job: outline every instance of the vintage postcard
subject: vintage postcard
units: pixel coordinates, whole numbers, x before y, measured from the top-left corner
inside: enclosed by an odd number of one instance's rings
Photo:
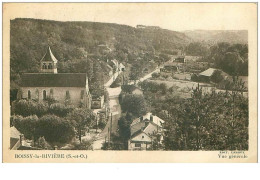
[[[257,3],[3,3],[3,162],[54,162],[58,163],[69,162],[190,162],[223,162],[228,163],[239,162],[243,163],[257,162]]]

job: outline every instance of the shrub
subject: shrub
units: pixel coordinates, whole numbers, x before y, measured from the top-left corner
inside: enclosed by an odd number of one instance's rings
[[[47,141],[50,142],[55,142],[66,143],[70,142],[75,135],[74,127],[72,126],[70,122],[62,118],[58,117],[54,115],[46,115],[42,117],[41,117],[38,122],[36,128],[36,132],[38,136],[39,137],[40,137],[44,136]]]
[[[42,102],[38,102],[31,100],[26,100],[22,99],[22,100],[15,101],[13,105],[13,110],[15,114],[24,116],[24,117],[32,115],[37,115],[38,117],[42,116],[47,113],[48,109],[48,105]]]

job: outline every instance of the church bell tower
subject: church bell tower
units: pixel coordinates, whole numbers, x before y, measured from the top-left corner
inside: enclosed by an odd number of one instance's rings
[[[40,62],[41,62],[41,72],[44,73],[52,73],[56,74],[57,72],[57,63],[58,61],[53,54],[50,47],[48,47],[47,51],[43,57]]]

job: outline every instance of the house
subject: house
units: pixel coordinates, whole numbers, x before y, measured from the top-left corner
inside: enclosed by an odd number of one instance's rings
[[[104,95],[100,96],[92,96],[91,107],[93,109],[99,109],[103,108],[104,104]]]
[[[199,77],[201,81],[206,82],[210,82],[210,80],[212,76],[214,73],[214,72],[219,71],[220,71],[222,76],[223,76],[224,79],[226,79],[230,76],[228,74],[219,69],[211,68],[210,68],[206,70],[200,73],[199,72]]]
[[[146,150],[150,148],[155,140],[157,139],[159,143],[161,143],[163,139],[163,132],[162,125],[164,122],[163,120],[156,116],[151,113],[147,113],[147,114],[136,119],[132,121],[130,128],[131,136],[128,142],[128,150]]]
[[[33,147],[32,147],[29,141],[28,143],[24,138],[24,135],[19,132],[13,125],[10,129],[10,150],[31,150],[38,149]]]
[[[185,56],[179,56],[173,60],[176,62],[179,63],[185,63],[186,61]]]
[[[165,75],[173,75],[171,74],[175,73],[179,71],[179,68],[178,63],[170,61],[171,62],[167,62],[165,63],[163,68],[160,68],[160,73],[162,76]]]
[[[143,91],[139,88],[136,87],[134,90],[132,90],[131,94],[138,95],[143,95]]]
[[[111,60],[110,61],[108,60],[107,62],[109,66],[113,68],[113,71],[120,72],[126,71],[125,70],[125,66],[121,63],[120,63],[115,59]]]
[[[21,79],[21,91],[19,94],[19,98],[26,99],[33,99],[39,101],[44,101],[49,99],[53,99],[61,103],[66,103],[71,104],[77,106],[82,106],[90,108],[91,106],[91,96],[88,83],[88,78],[86,73],[58,73],[57,69],[57,65],[58,61],[53,54],[49,46],[47,51],[43,57],[40,62],[41,66],[40,73],[26,73],[22,74]]]
[[[147,27],[143,25],[137,25],[136,28],[141,29],[145,29]]]
[[[123,72],[124,70],[125,72],[125,67],[121,62],[119,65],[119,71]]]

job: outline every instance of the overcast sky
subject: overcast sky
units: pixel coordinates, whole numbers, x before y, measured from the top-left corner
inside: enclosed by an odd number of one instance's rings
[[[107,4],[101,3],[77,3],[73,4],[69,3],[65,4],[60,3],[54,4],[50,4],[46,3],[42,4],[36,3],[33,4],[28,3],[24,4],[16,4],[11,8],[14,13],[10,13],[12,19],[19,17],[24,18],[33,18],[66,21],[90,21],[114,23],[135,26],[138,24],[155,26],[159,26],[163,28],[177,31],[201,29],[208,30],[245,30],[250,23],[256,22],[255,15],[252,10],[256,8],[256,4],[236,3],[227,3],[223,4],[219,3],[196,3],[198,4],[190,3],[177,3],[173,4],[163,3],[154,3],[150,4],[138,3],[111,3]]]

